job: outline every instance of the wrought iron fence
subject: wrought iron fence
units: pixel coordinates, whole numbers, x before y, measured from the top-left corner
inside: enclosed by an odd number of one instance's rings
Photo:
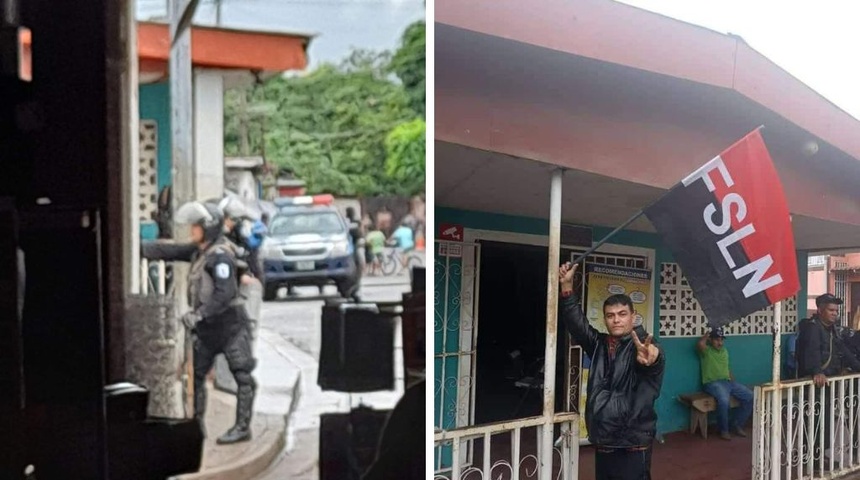
[[[829,378],[824,388],[816,387],[811,380],[792,381],[775,386],[771,385],[755,387],[755,407],[753,437],[753,478],[757,480],[788,480],[838,478],[860,470],[860,374]]]

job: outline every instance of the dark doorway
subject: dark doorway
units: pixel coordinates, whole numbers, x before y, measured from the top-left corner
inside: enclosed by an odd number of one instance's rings
[[[543,392],[543,373],[546,333],[546,307],[548,251],[546,247],[482,241],[480,282],[479,321],[477,344],[476,399],[475,424],[482,424],[542,414]],[[559,338],[556,372],[556,411],[558,411],[564,394],[565,351],[567,337],[562,328]],[[562,261],[570,255],[562,251]]]

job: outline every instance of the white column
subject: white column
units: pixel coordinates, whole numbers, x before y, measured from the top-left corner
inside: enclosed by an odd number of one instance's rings
[[[137,38],[137,23],[135,17],[135,1],[129,1],[127,7],[126,28],[128,60],[128,68],[124,73],[123,82],[126,88],[125,102],[127,102],[125,109],[127,121],[127,137],[125,161],[122,162],[122,180],[126,213],[123,220],[124,239],[126,239],[123,249],[124,293],[140,294],[140,254],[139,171],[140,167],[139,128],[139,90]]]
[[[194,74],[194,107],[193,111],[194,141],[195,198],[202,200],[221,197],[224,191],[224,164],[223,141],[224,136],[223,115],[223,105],[224,85],[223,78],[219,72],[202,69],[197,69]]]
[[[547,283],[547,307],[543,402],[543,411],[544,421],[540,440],[540,480],[550,480],[552,473],[552,462],[554,453],[553,440],[554,429],[552,422],[555,411],[555,392],[557,337],[557,325],[559,278],[558,270],[560,263],[560,240],[562,185],[563,171],[559,169],[552,172],[550,194],[549,241]]]

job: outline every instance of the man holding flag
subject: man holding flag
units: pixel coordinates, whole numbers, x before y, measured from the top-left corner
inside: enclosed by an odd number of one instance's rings
[[[712,329],[721,327],[795,294],[800,287],[791,221],[780,180],[758,128],[750,133],[684,179],[656,202],[636,214],[601,240],[579,258],[585,258],[644,213],[649,219],[681,268]],[[597,446],[597,478],[650,478],[650,452],[657,418],[652,404],[659,395],[665,359],[649,337],[643,342],[632,332],[632,302],[622,294],[610,297],[604,305],[604,315],[610,335],[600,334],[588,324],[578,304],[571,280],[578,261],[561,267],[562,302],[561,316],[573,336],[593,360],[587,391],[586,420],[590,438]],[[774,333],[780,333],[780,308],[774,308]],[[774,382],[779,382],[779,362],[775,353]],[[641,448],[641,461],[630,450]],[[629,318],[629,325],[619,321],[615,318]]]
[[[654,404],[660,393],[665,365],[665,356],[648,335],[643,341],[634,330],[635,311],[631,299],[625,295],[612,295],[604,302],[603,312],[608,334],[601,333],[589,324],[574,291],[573,278],[578,265],[567,263],[560,267],[559,274],[562,302],[560,315],[569,332],[592,361],[588,381],[585,417],[589,438],[596,447],[595,462],[596,480],[627,479],[633,480],[650,479],[651,454],[657,419]]]

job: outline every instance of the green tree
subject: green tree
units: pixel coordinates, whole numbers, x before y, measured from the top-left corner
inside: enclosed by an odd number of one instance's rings
[[[397,193],[409,195],[425,192],[425,122],[421,119],[416,119],[398,126],[388,134],[385,143],[387,153],[386,166],[386,174],[398,184]]]
[[[402,82],[410,98],[410,106],[423,117],[425,112],[426,88],[425,84],[426,72],[425,60],[426,54],[425,21],[419,21],[410,25],[405,31],[401,38],[401,44],[391,61],[390,68]]]
[[[225,151],[227,155],[262,154],[275,165],[288,168],[305,181],[311,193],[328,192],[340,195],[366,196],[399,191],[397,181],[386,173],[386,137],[396,127],[415,118],[417,114],[410,106],[410,100],[403,87],[389,78],[390,54],[356,51],[340,65],[325,64],[305,76],[275,78],[252,90],[231,91],[225,98]]]

